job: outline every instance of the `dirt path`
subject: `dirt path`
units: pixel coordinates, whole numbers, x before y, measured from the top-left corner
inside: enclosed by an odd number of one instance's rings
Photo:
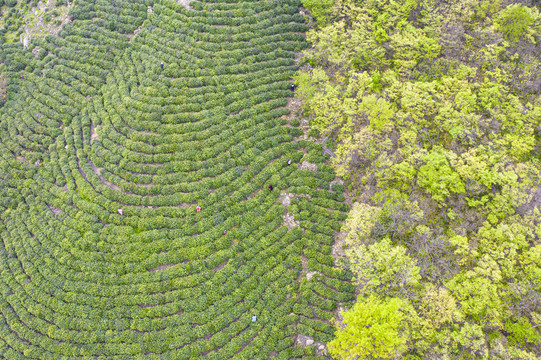
[[[192,9],[192,8],[189,4],[194,0],[177,0],[178,3],[182,5],[187,9]]]

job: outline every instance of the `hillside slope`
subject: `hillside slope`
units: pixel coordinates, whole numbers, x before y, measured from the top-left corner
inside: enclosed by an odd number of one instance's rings
[[[336,147],[332,163],[338,174],[344,177],[355,198],[345,224],[345,268],[353,273],[359,293],[356,304],[345,315],[334,340],[328,344],[330,353],[338,359],[541,359],[541,57],[541,9],[537,0],[403,0],[335,0],[328,3],[312,0],[303,0],[318,20],[318,27],[309,31],[307,37],[312,44],[301,61],[303,71],[299,72],[297,96],[305,102],[304,114],[313,134],[327,136],[327,145]]]
[[[297,52],[306,47],[305,26],[297,0],[265,1],[193,1],[188,9],[173,1],[77,0],[70,11],[71,20],[58,35],[33,40],[26,50],[19,44],[3,44],[0,50],[0,70],[9,81],[5,103],[0,114],[0,359],[98,358],[103,359],[218,359],[313,358],[326,352],[322,344],[331,339],[334,329],[329,323],[340,303],[354,300],[349,274],[335,268],[330,246],[348,209],[340,185],[329,186],[335,175],[320,146],[304,140],[286,108]]]

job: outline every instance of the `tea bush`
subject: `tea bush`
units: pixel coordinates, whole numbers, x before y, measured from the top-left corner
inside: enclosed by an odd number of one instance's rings
[[[314,358],[314,349],[298,349],[294,339],[298,334],[314,336],[316,341],[329,341],[333,330],[330,322],[338,303],[351,302],[354,290],[347,274],[335,267],[330,246],[347,210],[340,186],[327,190],[335,172],[325,164],[321,146],[297,138],[303,130],[286,126],[287,105],[296,53],[306,48],[304,19],[299,13],[299,0],[240,1],[212,0],[191,2],[192,10],[170,0],[82,0],[74,2],[70,15],[72,20],[58,35],[33,40],[28,50],[17,44],[0,45],[0,72],[7,76],[5,104],[0,111],[0,358],[23,359],[97,358],[102,359],[267,359],[273,352],[279,359]],[[284,227],[284,206],[279,202],[286,191],[297,197],[286,210],[300,222],[300,226]],[[318,171],[299,170],[299,164],[306,160],[318,164]],[[314,270],[322,274],[307,281],[304,273]]]

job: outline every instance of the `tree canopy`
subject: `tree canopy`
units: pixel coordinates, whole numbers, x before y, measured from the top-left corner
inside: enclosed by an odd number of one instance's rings
[[[321,137],[336,153],[333,164],[337,172],[348,180],[354,204],[342,229],[347,234],[344,267],[352,272],[360,294],[356,304],[349,312],[353,318],[377,296],[384,302],[400,299],[405,344],[401,355],[407,359],[446,358],[501,358],[532,359],[541,357],[541,265],[538,257],[541,245],[541,58],[541,19],[539,5],[531,1],[476,1],[470,0],[420,1],[336,0],[327,9],[314,8],[318,26],[307,34],[313,46],[304,52],[303,67],[297,76],[299,98],[303,99],[312,135]],[[330,351],[340,359],[349,351],[363,358],[368,351],[344,340],[346,335],[370,325],[349,323],[344,315],[345,330],[339,326]],[[385,357],[373,348],[369,353],[375,358]]]

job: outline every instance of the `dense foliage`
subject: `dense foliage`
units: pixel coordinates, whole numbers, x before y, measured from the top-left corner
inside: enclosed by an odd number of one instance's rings
[[[336,0],[330,9],[315,8],[317,20],[324,14],[319,27],[307,34],[314,47],[306,53],[304,71],[297,76],[301,96],[304,100],[312,134],[319,133],[336,146],[335,170],[350,180],[350,189],[357,197],[344,228],[348,232],[345,268],[352,271],[360,292],[357,305],[347,313],[330,348],[338,358],[387,358],[400,356],[409,359],[537,359],[541,357],[541,58],[541,18],[538,2],[505,0],[485,1],[471,0],[429,1]],[[367,339],[377,339],[382,333],[370,334],[372,326],[395,328],[395,318],[366,318],[366,304],[398,304],[402,314],[399,335],[395,342],[385,341],[386,349],[365,347]],[[357,333],[357,341],[347,342],[351,333]]]
[[[0,72],[5,76],[7,93],[0,117],[0,359],[214,359],[319,358],[322,352],[313,345],[302,348],[294,341],[303,334],[317,343],[330,342],[335,329],[330,323],[340,305],[354,300],[351,273],[335,268],[331,247],[349,208],[344,202],[344,186],[330,184],[336,177],[320,145],[300,139],[299,120],[289,122],[287,104],[297,53],[307,46],[304,33],[307,29],[297,0],[237,1],[213,0],[190,2],[190,10],[171,0],[77,0],[71,10],[72,21],[58,35],[34,40],[27,50],[20,44],[0,44]],[[297,226],[284,226],[284,212],[296,218]],[[316,166],[311,171],[298,165],[305,161]],[[287,192],[290,203],[282,201]]]

